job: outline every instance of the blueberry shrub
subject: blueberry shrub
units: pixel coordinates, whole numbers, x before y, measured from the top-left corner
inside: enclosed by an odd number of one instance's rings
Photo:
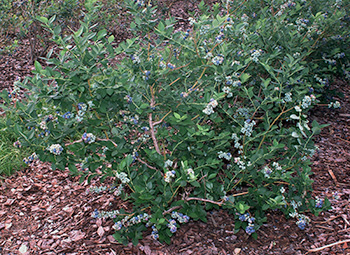
[[[60,34],[60,28],[54,21],[56,17],[40,17],[43,26],[52,33],[52,39],[61,50],[54,58],[51,50],[46,59],[48,66],[44,68],[36,61],[33,76],[15,84],[26,91],[26,98],[21,102],[4,90],[1,95],[7,103],[1,107],[19,117],[20,121],[8,121],[8,125],[18,136],[22,148],[30,147],[36,149],[32,158],[52,163],[52,169],[69,169],[72,174],[81,176],[81,180],[98,177],[114,179],[113,193],[133,203],[133,211],[121,209],[110,212],[95,210],[92,217],[111,217],[115,222],[115,238],[126,245],[131,239],[135,244],[147,229],[152,230],[152,237],[168,243],[179,227],[190,220],[206,220],[207,211],[222,208],[228,210],[235,219],[235,231],[242,229],[248,234],[257,237],[256,231],[266,220],[266,212],[273,210],[281,211],[288,217],[293,217],[300,229],[306,228],[310,221],[305,212],[316,214],[330,206],[328,200],[311,196],[312,187],[310,159],[316,151],[313,138],[323,128],[315,121],[309,122],[307,113],[317,102],[328,75],[337,72],[328,60],[337,57],[344,69],[349,71],[349,28],[343,25],[348,14],[342,1],[321,1],[324,5],[315,5],[316,1],[229,1],[214,4],[211,8],[202,3],[198,5],[201,13],[188,19],[188,28],[176,28],[176,18],[160,16],[151,1],[127,1],[128,11],[134,21],[129,26],[133,37],[115,46],[115,38],[104,29],[98,31],[94,19],[98,14],[93,1],[86,1],[84,18],[79,29],[66,36]],[[339,48],[320,59],[314,57],[331,45],[336,32],[345,41]],[[101,186],[96,192],[106,189]]]

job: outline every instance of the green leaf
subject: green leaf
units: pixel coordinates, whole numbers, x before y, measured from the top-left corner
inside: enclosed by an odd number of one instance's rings
[[[165,28],[164,24],[162,23],[164,22],[159,22],[158,27],[159,31],[163,32]]]
[[[241,73],[240,79],[242,83],[245,83],[251,76],[251,75],[247,73],[243,73],[242,75]]]
[[[54,30],[54,35],[58,36],[61,32],[61,27],[60,26],[56,26]]]
[[[189,183],[191,184],[191,185],[195,187],[200,187],[200,186],[199,182],[195,181]]]
[[[107,33],[106,29],[102,29],[104,30],[99,31],[97,35],[97,40],[99,40],[106,36],[107,34]]]
[[[174,117],[179,120],[181,119],[181,117],[178,113],[174,112]]]
[[[42,66],[41,65],[38,61],[35,61],[34,64],[36,71],[41,72],[39,71],[43,70]]]
[[[36,19],[45,24],[46,24],[50,21],[45,17],[41,16],[42,17],[37,17]]]
[[[112,34],[109,38],[108,36],[108,42],[111,43],[114,41],[115,38]]]
[[[48,24],[51,25],[55,20],[56,19],[56,15],[54,15],[48,20]]]
[[[110,88],[109,87],[106,91],[109,96],[112,96],[114,93],[114,89]]]

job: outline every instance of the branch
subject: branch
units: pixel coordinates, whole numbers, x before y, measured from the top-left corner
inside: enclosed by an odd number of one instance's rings
[[[164,115],[162,119],[158,121],[154,122],[153,123],[154,127],[155,126],[163,122],[163,121],[172,111],[171,110],[165,115]]]
[[[117,146],[117,144],[113,141],[109,139],[96,138],[97,141],[104,141],[111,142],[116,148]],[[65,146],[67,146],[77,143],[83,142],[83,140],[81,139],[68,143],[66,143]]]
[[[98,138],[95,140],[99,141],[103,141],[110,142],[116,147],[118,146],[115,142],[109,139],[106,139]]]
[[[152,166],[151,166],[147,163],[141,159],[140,158],[136,158],[136,160],[145,165],[149,168],[154,170],[159,171],[158,169]]]
[[[189,201],[193,200],[205,202],[215,204],[221,206],[224,202],[225,201],[218,202],[207,199],[192,197],[188,197],[190,198],[185,198],[184,201]]]
[[[77,143],[82,142],[82,139],[68,143],[65,144],[65,146],[67,146]]]
[[[162,214],[164,215],[169,213],[177,209],[179,209],[183,207],[181,206],[175,206],[171,208],[166,211],[165,210]]]
[[[149,122],[151,135],[153,142],[155,148],[158,154],[161,154],[157,141],[155,134],[153,121],[152,118],[152,113],[150,113],[149,116]]]

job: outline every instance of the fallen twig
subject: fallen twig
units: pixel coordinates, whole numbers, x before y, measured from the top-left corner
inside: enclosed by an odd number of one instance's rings
[[[305,255],[311,252],[315,252],[320,251],[327,248],[337,245],[350,242],[350,239],[345,239],[347,240],[340,241],[330,244],[317,248],[312,249],[307,251],[307,253]]]
[[[329,167],[328,165],[328,171],[330,175],[334,181],[337,187],[338,186],[339,186],[338,180],[336,178],[333,172]]]

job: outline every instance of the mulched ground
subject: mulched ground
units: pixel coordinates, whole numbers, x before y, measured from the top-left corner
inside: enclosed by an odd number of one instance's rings
[[[311,118],[322,124],[329,123],[315,139],[317,145],[320,149],[313,159],[313,164],[314,196],[328,197],[332,204],[332,209],[317,216],[308,215],[313,222],[303,231],[296,226],[294,219],[288,219],[276,212],[268,213],[268,222],[258,230],[259,240],[254,240],[242,231],[234,235],[234,219],[225,211],[213,211],[208,213],[208,222],[191,222],[180,227],[170,245],[161,244],[150,237],[150,233],[145,234],[144,239],[136,246],[130,244],[126,247],[116,243],[113,237],[112,220],[94,219],[91,215],[94,209],[106,211],[121,208],[130,208],[128,204],[108,192],[95,193],[89,192],[89,188],[100,184],[95,180],[90,184],[85,183],[79,184],[77,177],[70,176],[68,171],[52,171],[49,164],[37,162],[28,169],[19,171],[10,177],[0,181],[0,254],[102,254],[106,255],[119,254],[275,254],[350,254],[350,175],[350,83],[340,80],[332,84],[332,88],[344,93],[344,97],[333,98],[341,102],[342,108],[337,110],[328,109],[327,106],[318,106],[311,112]],[[22,41],[16,53],[10,55],[0,55],[0,89],[11,87],[16,77],[23,77],[30,74],[33,66],[28,63],[28,41]]]

